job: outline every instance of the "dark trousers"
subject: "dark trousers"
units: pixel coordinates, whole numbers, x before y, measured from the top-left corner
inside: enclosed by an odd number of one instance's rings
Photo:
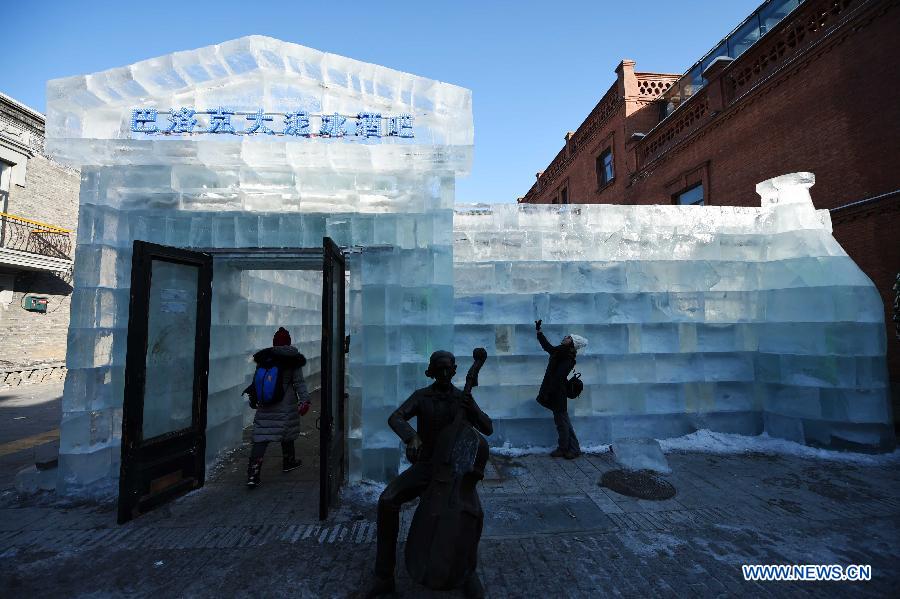
[[[561,411],[553,412],[554,420],[558,434],[558,445],[559,449],[576,453],[581,453],[579,442],[576,436],[566,409]]]
[[[397,543],[399,531],[399,515],[402,505],[420,496],[426,489],[431,479],[432,467],[431,462],[418,462],[403,472],[391,481],[379,497],[377,512],[377,546],[375,572],[380,579],[393,578],[396,562]]]
[[[262,441],[260,442],[253,442],[250,457],[251,460],[263,458],[269,442],[267,441]],[[282,454],[285,459],[292,458],[295,454],[295,450],[294,441],[281,441]]]

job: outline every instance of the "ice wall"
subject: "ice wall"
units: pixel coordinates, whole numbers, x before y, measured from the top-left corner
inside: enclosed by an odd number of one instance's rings
[[[242,272],[242,287],[248,300],[248,321],[253,333],[253,347],[259,349],[271,346],[272,336],[279,326],[284,326],[291,334],[293,344],[307,358],[307,364],[304,368],[304,375],[311,391],[319,388],[321,367],[322,281],[322,271],[288,270],[252,270]]]
[[[214,273],[207,412],[207,462],[212,461],[220,451],[233,445],[234,439],[240,437],[242,429],[252,421],[253,413],[246,401],[236,401],[250,381],[253,370],[252,354],[259,349],[271,346],[272,336],[279,326],[284,326],[291,334],[293,343],[308,360],[303,370],[310,391],[320,388],[321,308],[322,274],[315,271],[244,271],[226,266],[218,266]]]
[[[61,435],[59,489],[64,492],[94,491],[118,479],[132,245],[135,239],[185,248],[321,248],[324,235],[350,251],[347,328],[352,340],[348,371],[348,440],[350,476],[385,479],[399,464],[396,439],[387,434],[387,414],[420,382],[429,353],[452,343],[452,211],[456,176],[470,168],[473,136],[469,90],[256,35],[197,50],[182,52],[99,73],[49,82],[47,148],[57,159],[81,167],[80,217]],[[246,412],[240,393],[247,370],[247,348],[269,344],[275,321],[298,317],[306,328],[306,306],[289,304],[289,288],[303,299],[309,291],[302,280],[266,280],[217,264],[214,272],[207,458],[238,443]],[[217,136],[201,132],[188,136],[150,136],[131,131],[132,108],[174,109],[185,106],[208,109],[224,105],[236,110],[354,114],[362,110],[413,115],[413,138],[253,136]],[[270,291],[289,307],[264,309]]]
[[[489,354],[476,395],[482,406],[498,420],[491,444],[552,445],[556,436],[549,413],[534,402],[548,359],[536,340],[533,320],[543,319],[543,331],[554,344],[569,332],[586,336],[590,345],[578,355],[576,367],[586,384],[582,397],[568,403],[581,444],[606,443],[621,437],[673,437],[702,428],[748,434],[763,432],[807,444],[883,448],[894,444],[886,379],[884,314],[876,288],[833,239],[827,210],[815,211],[809,196],[812,174],[793,174],[758,185],[762,207],[581,205],[564,207],[529,205],[457,206],[454,223],[455,324],[453,349],[460,358],[459,385],[471,361],[472,347],[485,346]]]

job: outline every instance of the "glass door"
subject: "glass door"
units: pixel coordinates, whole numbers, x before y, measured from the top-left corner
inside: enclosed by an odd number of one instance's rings
[[[345,260],[340,248],[327,236],[324,241],[322,317],[323,321],[321,358],[322,362],[321,379],[320,461],[320,519],[327,519],[329,507],[335,505],[344,476],[345,448],[344,428],[345,418],[344,383],[345,364],[344,351],[345,327]]]
[[[212,258],[209,254],[135,241],[133,251],[123,410],[121,462],[119,490],[118,521],[123,523],[163,503],[204,484],[206,412],[211,298]]]

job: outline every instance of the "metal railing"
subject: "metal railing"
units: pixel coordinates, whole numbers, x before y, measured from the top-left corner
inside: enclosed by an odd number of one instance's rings
[[[724,56],[736,59],[774,28],[799,6],[803,4],[804,0],[765,0],[752,14],[745,19],[730,33],[700,59],[662,94],[660,121],[665,119],[694,94],[706,86],[708,81],[703,77],[703,73],[716,57]]]
[[[53,225],[2,212],[0,212],[0,247],[8,249],[32,253],[55,258],[70,259],[72,246],[71,235],[72,231]]]

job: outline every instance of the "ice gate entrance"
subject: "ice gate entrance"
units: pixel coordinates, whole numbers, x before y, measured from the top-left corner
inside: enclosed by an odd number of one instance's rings
[[[205,477],[205,452],[211,319],[214,292],[212,284],[214,259],[220,262],[219,274],[232,279],[243,269],[275,271],[279,276],[296,269],[319,271],[322,275],[321,299],[320,360],[308,352],[307,385],[320,387],[321,415],[319,421],[319,517],[325,519],[338,494],[345,475],[345,305],[345,259],[340,249],[326,236],[322,249],[265,249],[191,251],[138,241],[134,241],[122,425],[122,460],[119,484],[119,519],[120,524],[172,498],[203,485]],[[301,310],[283,310],[288,306],[280,304],[282,322],[294,330],[294,343],[306,351],[308,337],[317,335]],[[290,289],[290,295],[308,296],[308,290]],[[286,304],[293,303],[283,292],[278,298]],[[316,363],[321,363],[321,373],[313,372]],[[289,317],[299,312],[301,322]]]
[[[255,36],[91,75],[51,82],[48,146],[57,158],[81,166],[80,229],[70,334],[58,485],[63,492],[114,490],[121,466],[127,344],[134,241],[184,249],[321,248],[325,236],[347,251],[349,335],[346,459],[349,478],[384,479],[397,469],[397,439],[387,428],[386,420],[399,398],[421,384],[429,353],[452,344],[453,314],[452,231],[455,177],[469,169],[473,140],[471,97],[469,90],[267,38]],[[210,346],[204,460],[209,463],[224,450],[237,445],[250,413],[240,395],[250,370],[248,348],[269,346],[279,315],[276,301],[269,311],[241,294],[241,279],[213,273],[216,296],[210,306]],[[226,114],[234,131],[210,130]],[[169,307],[182,296],[170,293]]]
[[[58,483],[61,492],[114,492],[119,478],[134,241],[184,249],[320,248],[325,236],[345,250],[349,275],[347,326],[351,339],[347,380],[346,447],[348,478],[388,479],[400,465],[399,441],[385,424],[392,409],[426,380],[423,373],[431,351],[452,348],[464,374],[473,346],[486,347],[490,356],[481,374],[477,401],[496,420],[491,445],[548,446],[555,441],[549,416],[534,400],[547,359],[534,339],[533,320],[540,318],[551,341],[576,332],[591,341],[577,360],[587,387],[570,411],[584,446],[626,437],[674,437],[700,429],[776,436],[807,444],[880,450],[894,446],[886,377],[884,312],[876,289],[831,236],[829,215],[811,203],[812,175],[800,173],[760,183],[761,207],[697,206],[454,206],[455,177],[469,169],[473,140],[471,95],[461,88],[257,36],[48,84],[47,146],[57,158],[83,168]],[[240,396],[250,371],[248,348],[267,347],[281,315],[243,294],[243,281],[214,271],[215,296],[212,300],[204,463],[239,443],[249,410]],[[300,283],[258,279],[255,287],[280,292],[304,293]],[[176,292],[159,302],[183,302]]]

